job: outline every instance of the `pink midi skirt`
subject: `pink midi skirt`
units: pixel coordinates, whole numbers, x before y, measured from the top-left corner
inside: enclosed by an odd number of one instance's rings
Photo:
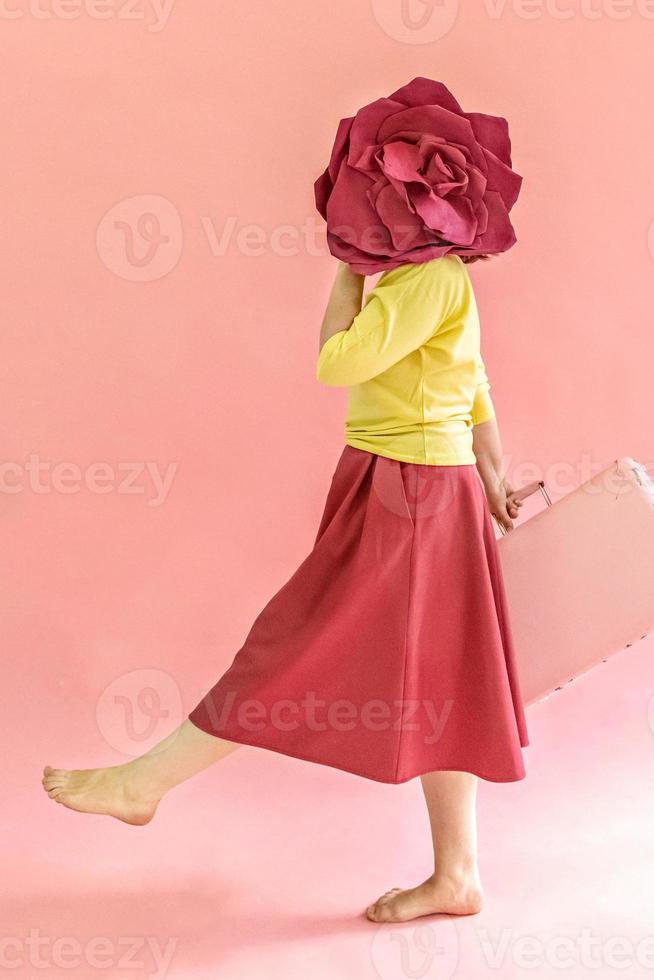
[[[492,782],[516,781],[525,777],[521,747],[529,745],[495,533],[476,464],[432,465],[410,463],[374,454],[346,444],[337,462],[312,551],[258,615],[232,663],[188,717],[195,726],[218,737],[268,749],[387,783],[399,783],[434,770],[467,771]]]

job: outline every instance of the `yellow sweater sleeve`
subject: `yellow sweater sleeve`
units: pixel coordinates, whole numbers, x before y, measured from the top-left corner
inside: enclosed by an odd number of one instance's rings
[[[483,360],[479,354],[477,368],[477,384],[471,414],[473,426],[480,424],[495,417],[495,412],[493,403],[490,394],[490,385]]]
[[[316,367],[316,378],[321,383],[334,386],[351,386],[367,381],[385,371],[397,362],[426,343],[434,334],[456,304],[460,287],[455,277],[430,275],[420,266],[429,264],[416,263],[401,266],[383,273],[376,285],[368,294],[363,307],[348,329],[333,334],[321,347]]]

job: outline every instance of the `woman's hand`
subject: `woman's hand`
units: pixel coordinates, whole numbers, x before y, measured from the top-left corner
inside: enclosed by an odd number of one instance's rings
[[[514,498],[515,491],[510,484],[507,478],[494,473],[490,478],[486,477],[483,480],[490,513],[496,518],[505,531],[513,529],[513,519],[517,518],[523,500]]]
[[[348,264],[342,260],[338,260],[337,265],[336,275],[346,276],[355,280],[363,280],[366,278],[363,274],[354,272]]]
[[[517,517],[523,501],[515,498],[515,492],[507,479],[503,474],[503,455],[497,418],[493,417],[473,427],[473,448],[477,463],[477,468],[484,487],[490,512],[505,531],[513,529],[513,519]]]
[[[337,267],[335,276],[320,330],[319,350],[333,334],[350,328],[354,318],[361,310],[365,276],[352,271],[346,263],[339,261]]]

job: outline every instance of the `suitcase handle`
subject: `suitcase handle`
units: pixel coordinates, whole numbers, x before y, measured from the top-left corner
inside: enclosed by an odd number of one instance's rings
[[[540,480],[531,483],[524,486],[512,494],[513,498],[521,500],[526,498],[538,490],[540,490],[548,506],[552,506],[552,501],[545,487],[544,481]],[[495,520],[502,534],[508,533],[496,517]]]

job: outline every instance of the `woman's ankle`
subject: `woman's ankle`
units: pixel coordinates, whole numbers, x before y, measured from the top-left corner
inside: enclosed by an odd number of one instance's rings
[[[481,887],[479,870],[476,860],[463,860],[465,861],[439,862],[429,880],[435,887],[447,883],[456,888],[461,887]]]
[[[122,766],[126,791],[131,795],[145,801],[159,801],[171,787],[164,783],[162,776],[157,770],[152,758],[146,755],[130,761]]]

